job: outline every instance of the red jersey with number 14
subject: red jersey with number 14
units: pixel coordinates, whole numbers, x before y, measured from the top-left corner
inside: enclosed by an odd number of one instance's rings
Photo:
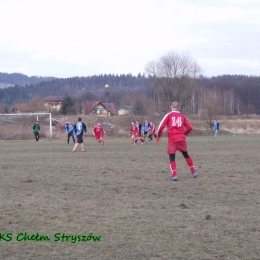
[[[185,141],[186,139],[186,135],[188,135],[192,130],[192,126],[188,120],[183,114],[178,111],[172,111],[164,116],[164,117],[160,123],[158,129],[158,138],[162,137],[162,132],[166,125],[167,127],[168,138],[170,142],[174,142]]]

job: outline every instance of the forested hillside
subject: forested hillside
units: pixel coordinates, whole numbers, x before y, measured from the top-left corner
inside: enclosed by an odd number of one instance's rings
[[[143,75],[133,76],[130,74],[124,75],[113,75],[104,75],[85,77],[61,78],[56,78],[49,81],[45,81],[35,84],[25,84],[25,87],[20,84],[16,84],[15,86],[3,89],[0,89],[0,103],[10,105],[14,103],[14,102],[27,100],[34,97],[53,97],[62,98],[66,93],[75,97],[84,97],[92,99],[97,99],[95,98],[104,99],[105,84],[109,84],[110,98],[115,100],[115,102],[119,101],[120,97],[128,92],[135,92],[146,91],[148,88],[148,79]]]
[[[12,74],[5,73],[1,73],[0,71],[0,83],[5,83],[5,85],[15,85],[24,86],[27,84],[35,84],[39,83],[43,81],[49,81],[55,78],[56,77],[43,77],[33,76],[29,77],[23,74],[17,73],[10,73]]]
[[[97,75],[86,77],[58,78],[30,77],[16,73],[12,74],[0,73],[0,83],[9,82],[14,84],[14,86],[2,89],[0,89],[0,104],[5,105],[12,106],[15,102],[28,100],[34,98],[43,98],[50,97],[63,98],[66,93],[72,96],[77,103],[83,100],[98,100],[105,101],[104,93],[105,91],[104,85],[109,83],[109,93],[110,91],[109,101],[115,103],[118,108],[124,106],[141,106],[138,113],[153,113],[159,110],[163,112],[167,110],[170,99],[159,86],[154,84],[153,78],[143,75],[133,76],[132,74],[122,75],[116,75],[112,74],[106,75]],[[253,76],[233,75],[223,75],[209,78],[201,76],[196,79],[196,83],[192,89],[191,99],[185,108],[185,112],[189,114],[196,114],[206,108],[212,107],[221,114],[229,115],[236,114],[248,114],[255,113],[260,114],[260,77]],[[167,104],[162,110],[162,103]]]

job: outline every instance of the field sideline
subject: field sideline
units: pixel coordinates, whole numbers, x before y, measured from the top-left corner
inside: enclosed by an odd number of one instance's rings
[[[84,141],[86,153],[82,153],[79,146],[75,155],[71,152],[73,144],[67,144],[65,139],[48,141],[42,139],[38,144],[34,141],[0,141],[0,232],[2,236],[0,243],[0,259],[10,260],[25,259],[147,259],[205,260],[218,259],[227,260],[231,259],[260,260],[260,226],[259,185],[260,181],[259,150],[260,144],[259,135],[227,135],[215,140],[213,136],[187,137],[189,153],[193,158],[199,177],[195,179],[191,177],[188,166],[179,152],[176,157],[179,182],[169,182],[170,174],[166,149],[166,138],[162,138],[161,142],[157,145],[151,142],[141,145],[132,146],[129,138],[106,137],[104,147],[88,136]],[[65,242],[54,242],[55,233],[71,235],[101,236],[100,241],[76,242],[72,243],[70,238]],[[50,237],[50,241],[17,241],[17,235],[25,232],[30,235],[38,234]],[[12,233],[12,240],[8,242],[3,240],[3,234]]]

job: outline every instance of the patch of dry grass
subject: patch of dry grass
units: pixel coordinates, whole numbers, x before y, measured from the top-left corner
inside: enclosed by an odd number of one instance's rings
[[[260,140],[258,135],[242,135],[233,137],[229,135],[216,140],[212,137],[188,137],[189,153],[193,158],[199,174],[197,179],[192,178],[181,154],[177,154],[177,164],[179,175],[179,182],[168,181],[170,176],[166,152],[166,138],[158,145],[151,143],[144,145],[131,146],[129,138],[106,138],[106,143],[104,147],[95,142],[93,138],[85,138],[86,154],[79,151],[72,155],[72,144],[67,145],[65,139],[39,142],[29,141],[10,141],[0,142],[0,196],[0,233],[10,232],[14,234],[11,242],[0,242],[0,259],[168,259],[244,259],[260,259],[259,186],[260,177],[258,152]],[[87,234],[92,233],[102,236],[100,242],[83,242],[73,244],[69,242],[53,242],[53,236],[57,232],[69,234]],[[15,236],[21,232],[48,235],[52,241],[38,242],[33,241],[21,242],[15,241]]]
[[[242,134],[260,134],[260,116],[239,116],[219,116],[218,119],[221,126],[219,135]],[[34,140],[34,135],[32,131],[32,128],[35,121],[35,115],[30,118],[22,117],[17,117],[15,122],[11,122],[13,117],[7,116],[10,120],[7,122],[3,120],[5,117],[0,117],[0,140]],[[117,116],[109,117],[109,122],[117,127],[113,129],[105,129],[109,136],[116,136],[120,137],[128,135],[132,120],[138,120],[142,125],[145,120],[152,121],[157,128],[162,118],[161,116],[132,116]],[[201,119],[198,115],[188,116],[188,117],[194,128],[191,134],[193,136],[200,136],[213,135],[213,130],[207,125],[206,121]],[[82,117],[82,121],[87,125],[88,131],[84,136],[93,136],[92,133],[93,127],[99,122],[106,122],[107,118],[104,116],[91,116],[79,115]],[[40,135],[43,140],[49,138],[49,122],[47,116],[42,116],[39,120],[41,128]],[[52,138],[57,139],[64,138],[66,135],[64,130],[57,127],[53,127],[52,132]],[[60,122],[69,122],[76,123],[78,116],[71,116],[55,117]]]

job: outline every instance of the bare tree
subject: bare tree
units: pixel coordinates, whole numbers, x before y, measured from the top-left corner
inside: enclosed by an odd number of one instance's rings
[[[183,53],[181,54],[172,51],[167,54],[163,56],[157,61],[153,61],[148,63],[146,67],[146,72],[149,76],[151,80],[154,91],[157,95],[157,100],[158,104],[167,103],[168,108],[169,103],[176,100],[181,103],[181,109],[187,105],[190,101],[192,99],[194,88],[196,85],[196,79],[202,71],[196,61],[188,54]],[[158,111],[161,107],[159,105]]]
[[[218,115],[222,115],[224,111],[223,105],[221,103],[221,92],[218,92],[214,90],[204,89],[202,99],[203,97],[203,101],[201,102],[201,106],[199,112],[200,117],[201,117],[209,128],[211,128],[213,123],[213,121]]]

